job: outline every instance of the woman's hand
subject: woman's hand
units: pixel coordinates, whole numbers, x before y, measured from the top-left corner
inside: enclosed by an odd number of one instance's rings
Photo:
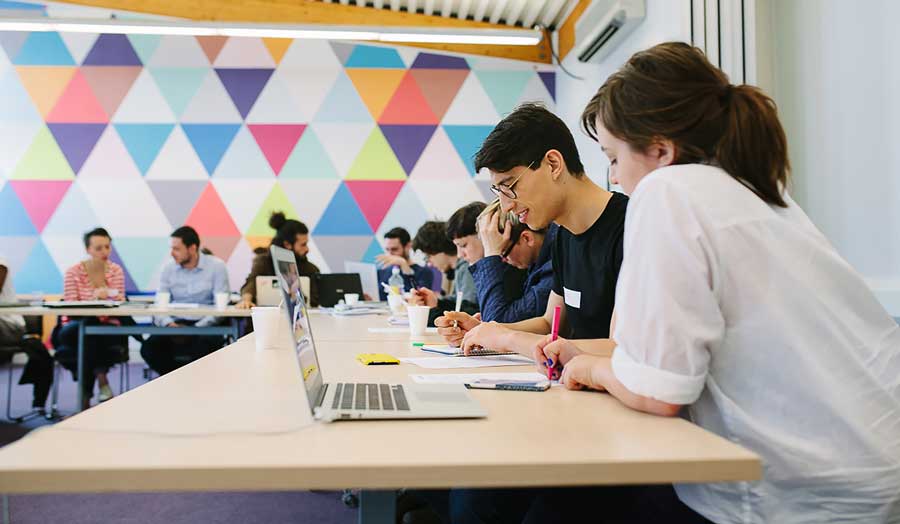
[[[481,317],[480,312],[470,316],[465,312],[445,312],[443,316],[437,317],[434,322],[439,334],[453,347],[459,347],[466,333],[481,324]]]
[[[534,347],[533,357],[540,373],[546,377],[549,368],[551,371],[551,376],[554,380],[560,378],[560,374],[565,366],[574,358],[585,353],[569,340],[560,338],[552,342],[552,335],[547,335]]]

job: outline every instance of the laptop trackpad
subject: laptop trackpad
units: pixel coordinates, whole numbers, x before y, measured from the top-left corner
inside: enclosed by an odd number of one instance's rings
[[[471,398],[464,386],[460,384],[422,385],[406,385],[407,393],[416,404],[427,403],[433,405],[463,404],[472,402]]]

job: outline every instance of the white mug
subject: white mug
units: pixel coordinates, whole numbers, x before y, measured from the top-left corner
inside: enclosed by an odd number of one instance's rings
[[[272,349],[281,349],[281,340],[285,337],[279,336],[279,329],[281,326],[281,318],[283,314],[280,307],[264,306],[251,307],[251,316],[253,325],[256,350],[260,351]]]
[[[230,300],[230,292],[219,292],[215,293],[214,300],[216,309],[223,310],[227,308],[229,304]]]
[[[161,307],[165,307],[169,305],[171,297],[171,294],[168,292],[157,292],[155,298],[155,305]]]
[[[353,306],[359,302],[359,294],[355,293],[345,293],[344,296],[345,304],[349,306]]]
[[[410,335],[414,337],[417,337],[425,335],[427,326],[430,309],[428,306],[422,306],[406,305],[408,314]]]

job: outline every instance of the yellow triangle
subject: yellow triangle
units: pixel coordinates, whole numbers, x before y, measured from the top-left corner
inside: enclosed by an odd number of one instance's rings
[[[16,180],[69,180],[74,179],[75,175],[52,135],[47,127],[43,127],[37,134],[32,143],[18,163],[11,177]]]
[[[284,56],[293,41],[292,39],[280,38],[262,38],[263,42],[276,64],[278,64]]]
[[[261,237],[269,234],[270,241],[275,232],[268,224],[270,216],[273,212],[278,211],[283,212],[288,219],[298,219],[297,214],[280,185],[276,184],[267,197],[247,231],[247,237]]]
[[[375,127],[360,152],[355,159],[345,179],[350,180],[406,180],[406,174],[389,144],[379,128]]]
[[[41,115],[46,118],[54,107],[74,75],[77,68],[64,66],[17,66],[17,71],[22,83]]]
[[[393,96],[406,72],[406,69],[361,69],[349,68],[345,70],[376,122],[380,118],[386,106]]]
[[[252,251],[258,248],[268,249],[270,245],[272,240],[272,236],[248,236],[244,238],[250,246]]]

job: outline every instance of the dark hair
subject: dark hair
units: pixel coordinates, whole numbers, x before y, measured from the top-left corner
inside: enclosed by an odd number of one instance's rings
[[[303,223],[297,220],[291,219],[287,219],[285,213],[279,211],[271,214],[269,221],[269,226],[277,232],[272,240],[272,244],[282,248],[285,242],[293,245],[296,240],[297,235],[305,235],[309,233],[307,226]]]
[[[95,236],[104,237],[111,240],[110,234],[104,228],[98,227],[89,231],[83,235],[83,240],[86,250],[90,245],[90,239]]]
[[[395,227],[390,230],[384,234],[384,239],[398,239],[403,246],[405,246],[410,243],[411,238],[409,232],[405,229],[401,227]]]
[[[435,255],[441,253],[452,255],[457,255],[456,247],[447,237],[446,223],[442,221],[427,221],[418,230],[413,240],[413,249],[419,250],[428,255]]]
[[[195,229],[189,226],[182,226],[175,230],[170,236],[171,238],[180,238],[187,248],[195,245],[199,247],[200,241],[199,235]]]
[[[580,177],[584,175],[584,167],[580,159],[572,133],[562,120],[539,103],[526,103],[519,106],[511,113],[498,123],[484,141],[474,160],[476,172],[486,168],[497,173],[504,173],[518,166],[531,166],[534,170],[539,166],[547,151],[556,150],[561,154],[568,170],[573,176]]]
[[[201,246],[199,252],[206,255],[214,255],[214,254],[211,249],[205,246]]]
[[[446,224],[446,235],[448,239],[452,240],[476,234],[476,226],[477,220],[482,211],[487,207],[487,204],[480,202],[472,202],[454,212],[448,220]]]
[[[582,128],[596,141],[598,120],[613,135],[629,144],[635,151],[645,151],[648,146],[661,139],[671,140],[675,146],[675,164],[705,163],[717,165],[768,203],[787,207],[781,193],[788,181],[790,168],[785,133],[779,121],[774,101],[757,88],[749,85],[731,86],[726,75],[710,63],[700,50],[684,43],[670,42],[636,53],[620,70],[609,77],[586,107],[582,116]]]

